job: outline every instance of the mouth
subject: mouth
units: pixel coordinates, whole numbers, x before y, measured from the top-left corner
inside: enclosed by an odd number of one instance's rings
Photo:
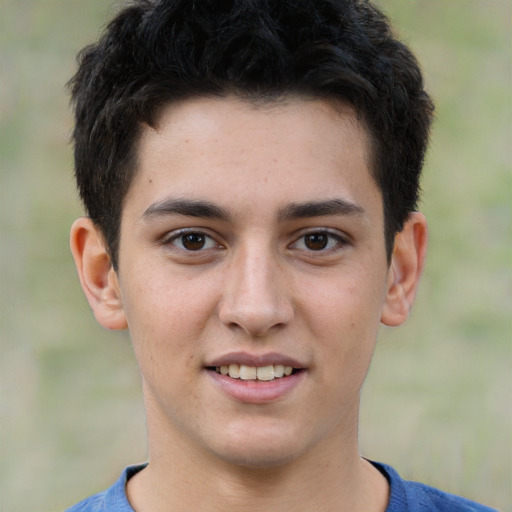
[[[300,388],[307,376],[308,368],[303,362],[279,353],[253,354],[241,351],[229,353],[207,362],[204,368],[211,378],[213,383],[228,396],[238,402],[252,404],[266,404],[283,400],[296,389]]]
[[[228,365],[215,366],[207,367],[207,369],[221,375],[236,379],[247,381],[262,381],[267,382],[288,377],[303,370],[302,368],[297,368],[280,364],[273,364],[262,366],[250,366],[242,364],[232,363]]]

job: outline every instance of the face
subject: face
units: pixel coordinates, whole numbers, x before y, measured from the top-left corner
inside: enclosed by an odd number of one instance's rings
[[[206,99],[202,97],[167,107],[156,129],[146,128],[140,143],[137,174],[126,197],[122,216],[117,286],[143,380],[150,438],[179,440],[189,451],[252,467],[273,466],[344,444],[357,444],[357,421],[360,389],[368,369],[389,285],[385,248],[382,197],[369,172],[369,158],[365,132],[350,108],[318,100],[291,99],[268,106],[254,106],[236,99]]]

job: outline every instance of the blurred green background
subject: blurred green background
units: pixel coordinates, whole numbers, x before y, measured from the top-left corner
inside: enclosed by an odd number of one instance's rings
[[[394,465],[404,475],[506,510],[512,510],[511,367],[511,152],[512,138],[511,3],[507,0],[380,0],[381,4],[418,55],[426,74],[428,87],[437,102],[437,121],[425,170],[423,209],[431,224],[429,259],[418,300],[407,326],[384,331],[364,390],[361,424],[361,451],[365,456]],[[73,184],[71,148],[68,144],[72,123],[65,84],[75,70],[75,54],[83,45],[96,39],[101,27],[117,7],[106,0],[0,0],[1,80],[0,84],[1,242],[0,246],[1,352],[0,510],[4,512],[56,512],[115,481],[124,466],[145,459],[145,430],[138,374],[127,335],[104,331],[95,324],[75,276],[67,241],[70,222],[81,213]]]

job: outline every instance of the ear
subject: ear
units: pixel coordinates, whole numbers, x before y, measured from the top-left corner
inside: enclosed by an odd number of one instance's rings
[[[401,232],[396,234],[392,259],[388,273],[388,284],[386,298],[381,318],[382,323],[389,326],[397,326],[403,323],[408,317],[414,301],[422,272],[424,267],[428,240],[428,234],[427,223],[424,215],[418,212],[410,214]]]
[[[100,325],[109,329],[125,329],[127,325],[118,277],[113,267],[101,233],[89,218],[79,218],[72,225],[70,236],[70,245],[82,288],[97,320]]]

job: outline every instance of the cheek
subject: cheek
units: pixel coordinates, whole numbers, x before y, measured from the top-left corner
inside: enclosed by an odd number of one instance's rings
[[[337,275],[338,279],[334,278],[308,283],[308,301],[309,307],[308,320],[316,338],[324,345],[322,353],[329,359],[342,360],[345,370],[350,371],[355,366],[368,364],[375,345],[382,308],[385,295],[385,280],[378,276],[351,271],[345,276]],[[351,360],[354,366],[347,365],[346,360]]]
[[[203,332],[211,318],[216,306],[214,290],[195,283],[192,288],[190,279],[180,279],[175,276],[140,276],[135,287],[127,286],[123,295],[125,311],[135,353],[140,366],[150,368],[153,374],[161,368],[177,367],[177,372],[195,363],[195,358],[200,356],[199,350]],[[138,283],[144,283],[143,287]]]
[[[160,268],[142,270],[138,272],[134,269],[133,274],[138,276],[132,283],[127,283],[123,292],[123,298],[130,329],[136,329],[140,323],[145,324],[145,328],[156,329],[164,329],[169,333],[186,334],[187,327],[192,330],[202,325],[215,306],[217,285],[215,279],[202,279],[195,276],[189,276],[186,272],[160,265]]]
[[[338,321],[348,327],[357,328],[359,324],[367,325],[370,318],[379,318],[384,302],[386,287],[386,277],[385,273],[368,272],[367,268],[359,269],[351,269],[344,270],[329,276],[324,276],[320,279],[309,279],[304,288],[308,291],[306,299],[316,310],[316,316],[324,322],[331,324]]]

